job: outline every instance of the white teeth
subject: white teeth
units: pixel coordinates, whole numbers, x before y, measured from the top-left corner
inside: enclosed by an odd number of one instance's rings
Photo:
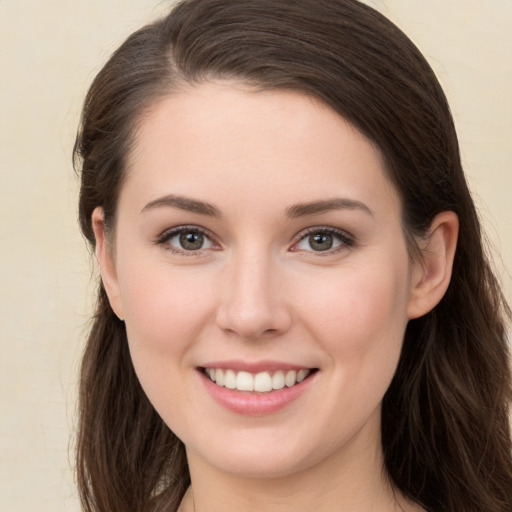
[[[287,387],[291,387],[296,384],[296,378],[297,372],[293,370],[286,372],[285,380],[285,384]]]
[[[236,373],[232,370],[228,370],[225,372],[224,381],[224,386],[227,388],[231,389],[235,389],[236,387],[236,378],[237,380]]]
[[[216,383],[220,386],[224,386],[224,373],[222,369],[216,369],[215,374],[215,379]]]
[[[247,372],[242,371],[238,373],[236,379],[236,389],[242,391],[254,391],[254,379],[251,374]]]
[[[281,389],[285,387],[291,387],[303,381],[312,371],[308,369],[302,369],[298,371],[292,370],[287,371],[279,370],[272,375],[268,372],[262,372],[254,374],[244,371],[237,372],[231,369],[223,370],[225,369],[206,368],[205,373],[209,378],[219,386],[240,391],[253,391],[263,393]]]
[[[297,383],[299,383],[303,381],[307,376],[309,374],[309,370],[302,369],[297,372]]]
[[[258,392],[268,392],[272,390],[272,378],[268,372],[261,372],[256,375],[254,379],[254,390]]]
[[[285,380],[284,373],[283,371],[278,371],[276,372],[275,372],[272,378],[272,388],[277,390],[280,389],[284,388],[285,384]]]

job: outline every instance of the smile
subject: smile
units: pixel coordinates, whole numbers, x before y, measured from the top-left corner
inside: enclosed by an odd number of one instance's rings
[[[265,371],[254,374],[246,371],[236,371],[231,369],[211,368],[205,368],[203,371],[208,378],[218,386],[233,390],[249,392],[268,393],[272,391],[295,386],[303,381],[310,376],[313,371],[312,369],[290,370],[279,370],[272,372]]]

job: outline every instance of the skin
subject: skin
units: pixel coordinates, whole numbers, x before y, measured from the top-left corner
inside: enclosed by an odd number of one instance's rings
[[[97,208],[92,216],[102,277],[114,311],[125,320],[131,355],[142,386],[159,414],[186,446],[192,481],[180,511],[296,511],[419,510],[393,489],[384,472],[380,435],[381,400],[395,372],[408,319],[425,314],[440,300],[448,284],[456,241],[457,217],[446,211],[435,218],[427,239],[418,242],[424,251],[422,261],[411,260],[404,240],[400,199],[385,171],[379,150],[341,117],[317,101],[294,92],[258,92],[236,83],[206,83],[177,92],[155,105],[141,123],[119,199],[115,233],[105,235],[102,210]],[[235,359],[244,362],[277,361],[318,369],[303,394],[276,413],[253,416],[230,411],[211,399],[198,368],[214,361]],[[179,236],[161,236],[177,226],[198,226],[208,234],[200,250],[180,249]],[[319,252],[308,237],[311,227],[319,234],[331,228],[343,233],[332,238],[336,249]],[[342,198],[332,207],[290,216],[292,206]],[[210,211],[191,211],[183,200],[170,204],[169,196],[209,203]]]

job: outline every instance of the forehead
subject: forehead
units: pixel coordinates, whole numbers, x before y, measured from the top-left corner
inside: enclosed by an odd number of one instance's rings
[[[293,91],[258,91],[246,85],[224,82],[216,82],[187,87],[157,102],[139,123],[133,149],[128,159],[126,188],[131,187],[149,200],[164,193],[207,196],[210,202],[215,199],[226,201],[226,191],[236,195],[239,201],[253,200],[259,195],[284,203],[296,203],[311,199],[323,199],[328,195],[353,195],[354,199],[374,201],[378,197],[398,203],[397,194],[386,174],[379,150],[353,126],[326,105],[312,97]]]

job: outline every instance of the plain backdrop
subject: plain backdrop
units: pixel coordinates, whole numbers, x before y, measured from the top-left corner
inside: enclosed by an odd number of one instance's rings
[[[89,83],[106,59],[129,33],[168,10],[170,1],[143,0],[0,0],[0,412],[0,509],[21,512],[79,511],[73,476],[73,440],[76,400],[77,370],[90,316],[95,278],[94,266],[76,225],[77,181],[71,166],[71,153],[82,101]],[[491,242],[492,250],[497,256],[497,266],[510,301],[512,297],[512,46],[512,0],[377,0],[369,2],[397,23],[423,51],[444,86],[456,120],[466,172]]]

